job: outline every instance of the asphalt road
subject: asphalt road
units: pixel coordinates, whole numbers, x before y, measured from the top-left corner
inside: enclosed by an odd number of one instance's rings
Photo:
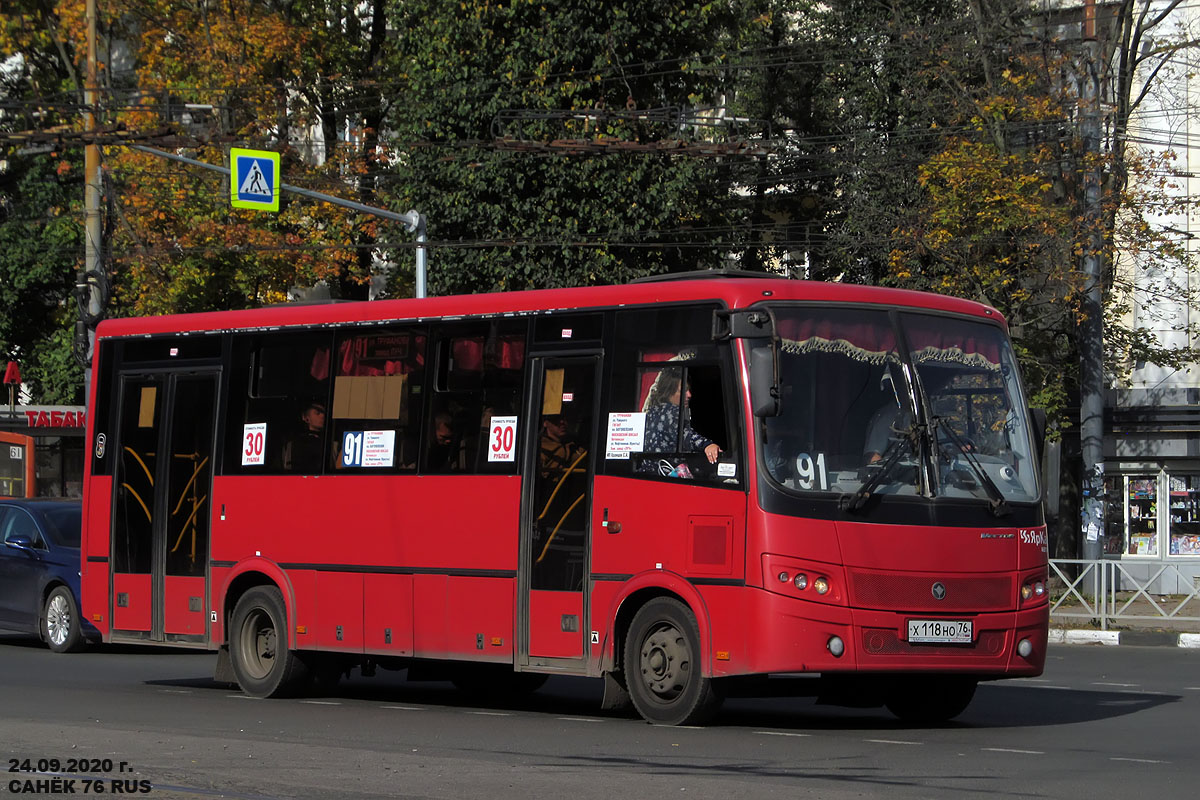
[[[54,655],[31,641],[0,634],[0,747],[5,771],[0,795],[99,797],[119,790],[152,798],[489,798],[809,798],[948,798],[981,797],[1192,798],[1199,783],[1200,649],[1055,645],[1043,678],[982,685],[971,707],[955,723],[933,728],[905,727],[883,710],[852,710],[816,705],[811,698],[729,699],[715,723],[705,728],[659,728],[624,714],[599,712],[599,682],[557,678],[523,701],[490,707],[473,704],[446,683],[407,683],[402,672],[344,682],[334,694],[291,700],[254,700],[210,679],[215,656],[201,652],[105,647],[74,655]],[[20,772],[28,758],[30,769],[58,766],[57,775]]]

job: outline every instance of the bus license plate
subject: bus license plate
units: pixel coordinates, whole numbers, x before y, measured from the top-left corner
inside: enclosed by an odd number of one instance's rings
[[[907,641],[914,643],[971,643],[973,639],[973,623],[969,620],[914,620],[907,621]]]

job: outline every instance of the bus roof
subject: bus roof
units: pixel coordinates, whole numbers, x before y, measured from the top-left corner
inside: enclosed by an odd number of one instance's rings
[[[301,326],[341,323],[423,320],[485,315],[539,313],[706,300],[723,301],[729,308],[744,308],[763,301],[803,301],[840,304],[859,303],[940,311],[983,317],[1005,325],[1002,315],[993,308],[977,302],[930,293],[848,284],[793,280],[769,277],[747,277],[745,273],[728,274],[699,272],[675,279],[662,279],[629,284],[405,299],[317,304],[284,304],[264,308],[105,320],[98,328],[98,336],[110,337]]]

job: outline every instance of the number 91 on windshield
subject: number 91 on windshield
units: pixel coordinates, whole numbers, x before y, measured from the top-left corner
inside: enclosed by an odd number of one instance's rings
[[[911,643],[957,643],[970,644],[973,640],[973,623],[969,620],[924,620],[910,619],[907,623],[907,640]]]

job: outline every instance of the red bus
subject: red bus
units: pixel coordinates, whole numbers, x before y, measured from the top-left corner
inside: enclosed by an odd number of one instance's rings
[[[410,679],[446,678],[465,688],[533,690],[551,674],[603,677],[605,707],[629,704],[655,724],[696,723],[756,679],[803,673],[828,701],[883,706],[907,720],[947,720],[967,707],[979,681],[1041,674],[1048,640],[1047,555],[1033,425],[1003,318],[975,302],[912,292],[721,273],[589,288],[291,307],[106,321],[98,327],[88,423],[82,609],[106,640],[218,649],[217,673],[253,696],[288,695],[359,669],[406,668]]]

